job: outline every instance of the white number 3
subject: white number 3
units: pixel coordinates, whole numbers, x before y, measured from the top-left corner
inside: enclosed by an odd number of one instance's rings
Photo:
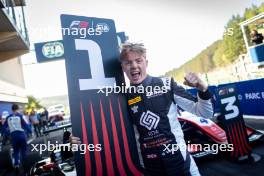
[[[226,98],[225,98],[221,100],[222,105],[223,104],[227,104],[225,108],[226,111],[233,111],[230,113],[225,115],[225,119],[227,120],[237,117],[239,114],[239,110],[237,106],[235,105],[234,104],[236,100],[236,97],[234,96]]]

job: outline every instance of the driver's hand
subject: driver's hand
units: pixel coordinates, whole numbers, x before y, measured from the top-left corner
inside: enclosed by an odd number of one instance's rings
[[[81,142],[80,138],[76,137],[71,135],[69,140],[71,144],[81,144]]]
[[[201,91],[204,92],[208,89],[208,87],[206,83],[202,81],[196,73],[191,72],[187,74],[184,78],[185,79],[184,84],[190,87],[196,88]]]

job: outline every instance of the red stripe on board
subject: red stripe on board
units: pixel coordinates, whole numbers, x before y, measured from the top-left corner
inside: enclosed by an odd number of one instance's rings
[[[239,125],[240,123],[239,121],[239,124],[236,124],[236,128],[238,129],[238,135],[241,143],[240,144],[240,145],[242,149],[242,156],[246,155],[248,152],[246,148],[246,144],[244,139],[245,137],[242,132],[242,127],[241,129]]]
[[[82,138],[83,136],[82,140],[84,144],[88,145],[87,131],[84,117],[83,108],[81,101],[80,103],[81,118],[82,126]],[[85,176],[90,176],[91,174],[91,163],[90,156],[89,152],[85,152],[84,159],[85,157]]]
[[[237,149],[236,152],[237,150],[236,157],[238,157],[240,153],[240,144],[237,137],[236,133],[236,129],[233,123],[232,125],[233,133],[234,137],[233,135],[235,142],[236,140],[236,147]]]
[[[104,149],[106,160],[107,174],[108,176],[112,176],[116,175],[114,173],[112,157],[109,141],[107,130],[106,124],[105,121],[105,116],[103,110],[103,108],[100,100],[100,109],[102,124],[102,129],[104,145],[105,146]]]
[[[242,123],[240,123],[240,127],[242,130],[243,135],[245,136],[244,139],[246,145],[245,145],[249,153],[250,152],[252,151],[251,145],[250,147],[248,140],[248,135],[246,131],[247,130],[243,130],[242,125]]]
[[[236,138],[238,145],[240,156],[243,156],[243,152],[241,146],[241,142],[240,144],[241,140],[240,142],[239,138],[240,140],[239,135],[238,129],[239,130],[236,126],[236,123],[234,123],[233,126],[234,126]]]
[[[122,135],[124,143],[125,155],[128,165],[129,168],[133,174],[135,176],[143,175],[143,174],[139,172],[136,168],[133,163],[130,155],[128,142],[127,139],[126,130],[124,125],[123,116],[119,99],[118,98],[118,103],[119,113],[121,125],[122,133]]]
[[[111,101],[109,98],[110,112],[111,121],[113,132],[113,136],[115,152],[116,160],[119,172],[121,176],[125,176],[127,175],[124,168],[121,156],[120,146],[118,145],[120,145],[118,139],[116,124],[114,115]],[[102,104],[99,105],[102,106]]]
[[[231,125],[230,130],[231,130],[233,142],[235,151],[235,157],[239,156],[238,155],[238,145],[236,139],[234,130],[233,125]]]
[[[233,149],[231,153],[231,157],[235,156],[234,155],[234,145],[232,137],[230,128],[228,126],[227,129],[228,134],[225,134],[229,136],[229,140],[231,141],[233,145]]]
[[[98,138],[96,125],[95,120],[93,108],[92,103],[90,103],[90,112],[91,116],[92,132],[94,145],[99,144],[99,142]],[[101,176],[103,175],[102,164],[101,158],[100,151],[94,151],[95,155],[96,167],[96,174],[97,176]]]

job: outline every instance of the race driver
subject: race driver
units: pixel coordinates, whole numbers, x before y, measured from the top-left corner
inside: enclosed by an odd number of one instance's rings
[[[177,106],[185,110],[202,117],[211,118],[213,114],[213,108],[211,102],[211,95],[206,84],[194,73],[190,73],[186,75],[184,84],[198,89],[198,96],[194,97],[170,78],[166,77],[163,78],[153,77],[147,74],[146,69],[149,61],[146,58],[146,50],[143,44],[132,43],[123,44],[120,56],[121,65],[123,70],[126,74],[130,82],[130,86],[145,88],[145,92],[143,93],[139,91],[128,93],[128,107],[131,118],[136,127],[136,131],[139,135],[138,139],[142,156],[144,167],[146,171],[146,175],[168,175],[179,176],[200,175],[197,167],[193,159],[187,150],[182,130],[179,122],[177,118],[178,115]]]
[[[183,176],[195,176],[200,175],[199,171],[193,159],[187,150],[182,130],[179,122],[177,118],[178,114],[177,107],[203,117],[211,118],[213,114],[213,108],[211,102],[211,95],[206,84],[194,73],[190,73],[186,75],[184,84],[198,89],[198,96],[194,97],[188,93],[172,79],[167,77],[161,78],[149,76],[146,71],[148,63],[146,56],[146,50],[143,44],[135,43],[126,43],[122,45],[120,57],[121,65],[129,80],[132,87],[152,88],[152,91],[146,91],[142,93],[141,91],[132,92],[127,94],[128,102],[128,106],[132,121],[136,126],[135,130],[140,146],[140,152],[142,157],[145,170],[145,175],[158,176],[164,175]],[[77,144],[81,144],[80,138],[71,136],[70,143]],[[179,148],[175,148],[175,144]]]

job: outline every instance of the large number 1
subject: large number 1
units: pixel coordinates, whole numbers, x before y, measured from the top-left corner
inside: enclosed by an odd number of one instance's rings
[[[87,50],[90,61],[90,66],[92,79],[79,79],[79,84],[80,90],[85,90],[98,89],[101,87],[109,86],[113,86],[116,83],[115,78],[106,78],[105,75],[104,70],[103,63],[100,46],[95,42],[91,40],[81,39],[75,39],[75,44],[76,50]]]
[[[236,100],[236,97],[234,96],[226,98],[225,98],[221,100],[222,105],[223,104],[227,104],[225,108],[226,111],[233,111],[230,113],[225,115],[226,120],[227,120],[237,117],[239,114],[239,110],[237,106],[235,105],[234,104]]]

